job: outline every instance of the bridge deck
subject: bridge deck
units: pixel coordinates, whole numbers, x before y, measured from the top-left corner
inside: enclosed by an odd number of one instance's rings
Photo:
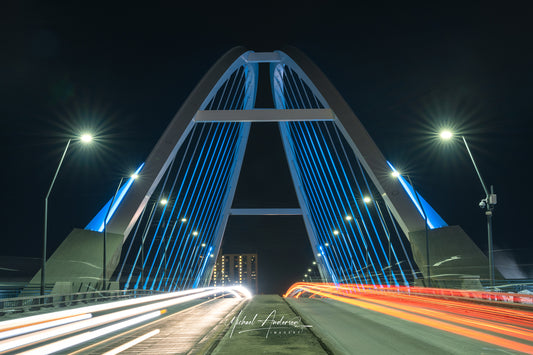
[[[327,354],[315,336],[301,322],[299,316],[295,314],[281,297],[276,295],[258,295],[239,313],[237,318],[230,324],[230,328],[212,354],[258,354],[262,353],[279,354]]]
[[[304,322],[313,325],[313,331],[326,345],[335,354],[469,354],[492,353],[515,353],[506,348],[419,324],[363,308],[332,300],[320,299],[298,299],[286,298],[288,302],[298,313],[302,314]],[[465,327],[465,331],[480,329]],[[531,342],[523,341],[524,344],[531,345]],[[486,331],[487,337],[492,333]],[[398,310],[403,306],[398,305]]]
[[[231,298],[225,298],[207,302],[203,302],[194,306],[179,310],[167,309],[171,314],[163,318],[149,323],[130,332],[121,333],[114,339],[99,339],[78,349],[78,353],[89,354],[103,354],[153,331],[158,330],[157,334],[125,350],[120,354],[173,354],[204,353],[203,348],[208,347],[214,329],[218,324],[223,323],[224,318],[238,307],[242,300]]]

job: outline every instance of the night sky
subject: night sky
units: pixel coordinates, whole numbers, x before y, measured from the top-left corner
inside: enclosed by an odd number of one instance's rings
[[[255,51],[271,51],[291,44],[304,52],[322,69],[356,113],[387,159],[414,179],[419,191],[450,225],[461,225],[482,250],[486,250],[486,221],[478,203],[484,194],[463,145],[442,146],[434,137],[440,127],[449,126],[466,136],[486,183],[494,185],[499,200],[494,214],[494,238],[497,263],[516,261],[523,267],[513,275],[532,278],[533,239],[531,229],[530,164],[533,103],[533,31],[530,12],[513,1],[492,5],[484,1],[425,3],[366,7],[327,2],[293,5],[249,2],[246,6],[230,6],[225,1],[212,8],[205,2],[175,2],[175,6],[162,6],[152,1],[141,7],[134,2],[110,3],[100,7],[93,2],[54,4],[36,1],[3,1],[0,7],[0,103],[2,158],[2,243],[0,254],[39,258],[41,249],[44,198],[68,137],[86,129],[95,132],[99,143],[90,148],[72,145],[49,199],[49,254],[74,227],[83,228],[113,193],[119,180],[143,162],[189,93],[215,61],[232,46],[243,45]],[[312,254],[301,219],[289,217],[231,218],[225,237],[224,250],[229,252],[238,247],[259,253],[260,269],[264,272],[260,292],[281,292],[293,281],[300,279],[310,263]],[[261,124],[254,127],[235,203],[239,207],[296,207],[296,201],[275,125]]]

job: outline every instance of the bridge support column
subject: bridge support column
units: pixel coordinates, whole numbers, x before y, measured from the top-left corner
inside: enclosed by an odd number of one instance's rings
[[[487,280],[489,276],[488,273],[488,260],[484,253],[478,248],[460,226],[449,226],[435,229],[428,230],[429,248],[429,258],[432,287],[461,288],[482,288],[480,280]],[[410,242],[415,262],[424,276],[426,277],[427,264],[426,245],[426,234],[425,230],[421,230],[409,233]]]
[[[86,287],[95,288],[102,288],[102,277],[103,233],[81,229],[74,229],[46,262],[46,278],[47,284],[51,288],[59,282],[72,282],[73,292],[82,284]],[[107,233],[107,268],[108,272],[107,279],[110,278],[119,261],[121,254],[123,236],[121,234]],[[41,271],[39,271],[30,282],[29,286],[36,285],[39,283],[41,276]]]

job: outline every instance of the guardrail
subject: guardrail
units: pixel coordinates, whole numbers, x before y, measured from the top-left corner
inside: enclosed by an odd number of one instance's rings
[[[64,294],[50,294],[42,296],[21,297],[0,299],[0,317],[9,314],[41,310],[39,309],[56,307],[57,308],[73,306],[80,304],[103,302],[132,298],[164,293],[164,291],[142,290],[130,290],[94,291],[80,293]]]

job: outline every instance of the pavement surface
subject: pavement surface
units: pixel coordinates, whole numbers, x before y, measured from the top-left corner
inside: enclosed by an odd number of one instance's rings
[[[286,298],[287,302],[302,316],[302,321],[313,326],[312,330],[333,354],[428,354],[434,355],[441,354],[523,354],[508,349],[404,320],[333,300],[319,299],[303,299]]]
[[[382,313],[366,308],[329,299],[307,298],[282,298],[276,295],[258,295],[249,300],[230,298],[198,299],[168,307],[159,317],[128,327],[104,337],[98,337],[60,352],[74,354],[114,354],[118,353],[127,354],[229,354],[233,355],[264,354],[486,354],[520,354],[515,351],[496,345],[502,342],[485,343],[486,336],[471,338],[410,321],[394,317],[394,313]],[[517,333],[501,333],[504,327],[493,322],[495,327],[481,331],[488,336],[496,335],[501,339],[516,340]],[[532,328],[524,324],[511,328],[523,332],[521,344],[533,345],[532,334],[527,332]],[[474,315],[467,312],[466,317],[475,323],[460,325],[466,331],[474,330],[476,325]],[[410,311],[399,303],[397,307],[405,313]],[[82,333],[90,333],[108,325],[103,325]],[[100,316],[112,311],[104,311],[95,315]],[[44,343],[53,343],[58,339],[51,339]],[[424,317],[433,317],[429,311]],[[507,325],[508,317],[502,320]],[[35,347],[43,345],[39,342]]]
[[[310,327],[303,323],[299,317],[279,295],[257,295],[238,313],[229,321],[229,328],[212,353],[217,355],[226,354],[236,355],[253,354],[327,354],[317,339],[310,331]]]
[[[205,353],[211,340],[214,336],[213,331],[217,329],[217,325],[222,324],[225,318],[234,311],[236,312],[244,301],[240,299],[230,298],[222,298],[193,305],[181,305],[175,309],[169,308],[164,317],[135,328],[124,331],[112,337],[92,342],[74,350],[70,349],[69,354],[104,354],[152,332],[158,332],[133,346],[132,346],[119,353],[121,354],[200,354]]]

